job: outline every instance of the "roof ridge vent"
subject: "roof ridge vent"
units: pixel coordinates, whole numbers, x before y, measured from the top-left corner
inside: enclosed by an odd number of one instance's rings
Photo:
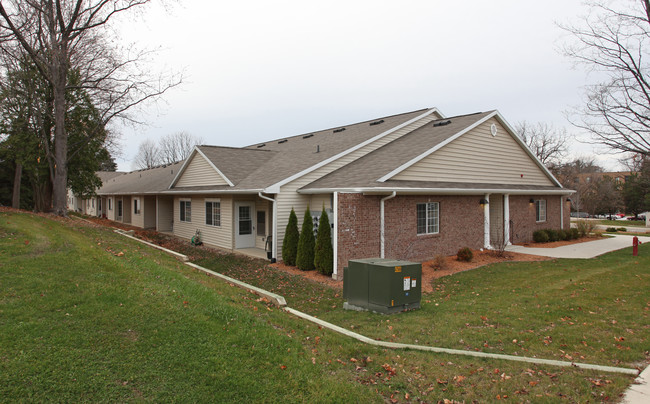
[[[340,128],[333,130],[333,133],[339,133],[345,131],[346,129],[347,128],[344,127]]]
[[[283,139],[283,140],[278,141],[278,144],[282,144],[288,142],[288,141],[287,139]]]
[[[369,127],[370,126],[378,125],[384,123],[384,120],[382,119],[380,120],[369,123]]]
[[[261,148],[267,145],[264,143],[261,144],[257,146],[257,148]]]
[[[435,122],[433,125],[433,127],[445,126],[452,123],[452,121],[450,120],[445,121]]]
[[[303,139],[305,139],[315,136],[312,134],[314,133],[303,136]]]

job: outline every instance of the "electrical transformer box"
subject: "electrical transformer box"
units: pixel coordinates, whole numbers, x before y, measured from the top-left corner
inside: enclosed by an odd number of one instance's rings
[[[422,271],[421,264],[412,262],[388,259],[374,258],[350,260],[347,268],[344,269],[344,308],[352,310],[368,310],[388,314],[420,307]]]

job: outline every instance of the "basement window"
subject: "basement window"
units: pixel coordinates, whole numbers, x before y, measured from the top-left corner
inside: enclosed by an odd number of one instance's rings
[[[183,222],[191,222],[191,200],[181,200],[180,203],[180,221]]]
[[[439,233],[439,202],[429,202],[427,203],[419,203],[416,205],[417,217],[417,235],[434,234]]]

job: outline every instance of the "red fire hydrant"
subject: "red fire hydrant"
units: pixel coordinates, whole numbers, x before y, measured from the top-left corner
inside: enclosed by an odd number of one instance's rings
[[[633,239],[633,256],[638,256],[638,250],[639,240],[637,236],[634,236]]]

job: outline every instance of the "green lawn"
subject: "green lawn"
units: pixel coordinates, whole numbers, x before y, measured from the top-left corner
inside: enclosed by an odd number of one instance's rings
[[[31,401],[352,402],[436,402],[443,400],[490,402],[499,399],[538,402],[565,400],[572,402],[615,401],[634,378],[615,374],[410,351],[396,351],[372,348],[300,320],[239,289],[191,269],[160,252],[121,237],[107,229],[90,227],[77,221],[54,221],[29,214],[0,213],[0,401],[14,402]],[[343,311],[340,291],[270,269],[261,261],[199,250],[200,264],[284,295],[290,306],[370,336],[387,340],[550,358],[563,358],[606,365],[633,366],[647,360],[649,329],[650,244],[642,244],[640,258],[631,259],[629,249],[595,260],[496,265],[437,280],[435,293],[423,296],[423,309],[391,316]]]
[[[597,224],[602,225],[619,228],[620,227],[645,227],[645,221],[638,221],[618,220],[597,220]]]

